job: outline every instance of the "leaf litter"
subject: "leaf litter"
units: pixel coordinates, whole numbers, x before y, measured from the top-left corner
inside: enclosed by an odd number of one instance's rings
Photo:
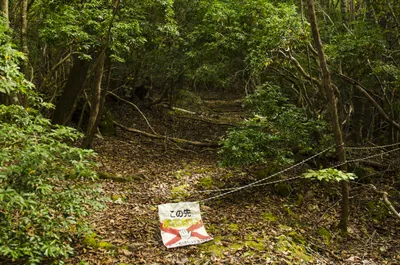
[[[89,246],[80,240],[75,243],[75,255],[65,263],[82,265],[103,264],[125,265],[130,264],[283,264],[360,264],[367,265],[400,264],[400,234],[397,221],[390,215],[377,222],[372,219],[365,207],[366,202],[379,199],[366,191],[359,192],[353,197],[349,235],[343,236],[336,229],[340,213],[338,187],[327,187],[309,180],[298,180],[288,183],[291,192],[286,197],[279,194],[275,185],[246,189],[221,198],[209,201],[201,206],[203,221],[207,230],[215,239],[205,244],[167,250],[162,243],[159,228],[157,205],[164,203],[183,201],[198,201],[219,193],[207,193],[198,191],[239,186],[251,182],[254,177],[247,172],[219,167],[217,150],[182,146],[161,140],[153,140],[123,131],[117,131],[117,136],[105,136],[95,140],[94,149],[99,155],[100,170],[112,175],[130,178],[129,182],[119,182],[111,180],[101,180],[104,198],[108,207],[103,211],[94,213],[89,219],[97,245]],[[148,119],[157,132],[171,136],[200,141],[207,138],[217,142],[228,127],[207,124],[194,120],[171,117],[162,107],[144,111]],[[146,125],[138,114],[130,108],[113,104],[111,110],[121,123],[146,131]],[[222,119],[226,117],[231,122],[238,119],[229,114],[244,116],[237,101],[215,101],[211,107],[217,109]]]

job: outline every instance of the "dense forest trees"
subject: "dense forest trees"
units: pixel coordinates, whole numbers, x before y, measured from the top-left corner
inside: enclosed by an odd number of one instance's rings
[[[87,157],[93,155],[90,151],[67,146],[68,142],[77,140],[80,134],[64,125],[71,126],[84,133],[81,147],[89,148],[105,111],[109,91],[129,100],[138,87],[149,89],[136,100],[147,99],[142,105],[148,107],[167,102],[171,108],[178,93],[208,91],[216,95],[226,93],[246,95],[245,104],[253,115],[229,131],[221,142],[220,157],[224,166],[252,167],[272,163],[283,166],[319,152],[336,143],[337,163],[346,161],[344,145],[390,144],[399,142],[400,80],[400,2],[394,0],[380,1],[332,0],[310,1],[220,0],[160,0],[138,1],[103,0],[65,1],[57,0],[0,0],[0,8],[3,15],[0,27],[0,158],[0,255],[28,260],[33,264],[46,257],[69,256],[71,248],[65,245],[45,245],[54,239],[69,238],[65,231],[85,209],[78,206],[85,201],[89,191],[79,184],[67,189],[62,184],[66,178],[95,178]],[[345,232],[347,228],[349,187],[347,181],[342,181],[343,197],[341,227]],[[13,223],[18,211],[34,222]],[[46,231],[48,226],[62,234],[47,234],[39,239],[37,231]],[[49,200],[60,200],[67,209],[62,212]],[[37,207],[50,207],[46,216],[36,215]],[[27,243],[29,233],[34,233],[37,246]],[[67,210],[67,221],[57,224],[53,217],[61,218]],[[75,194],[81,194],[76,201],[70,199]],[[30,144],[32,134],[39,138]],[[19,155],[16,148],[25,151]],[[7,215],[1,209],[8,209]]]

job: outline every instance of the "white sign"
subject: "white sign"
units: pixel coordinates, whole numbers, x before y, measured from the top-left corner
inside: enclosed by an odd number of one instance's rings
[[[204,243],[213,239],[207,233],[204,227],[201,217],[199,203],[195,202],[183,202],[179,203],[175,203],[163,204],[158,206],[159,213],[161,234],[164,245],[168,248],[171,248]]]

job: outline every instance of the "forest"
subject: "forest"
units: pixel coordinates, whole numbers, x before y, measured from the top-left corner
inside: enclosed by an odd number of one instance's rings
[[[392,0],[121,0],[0,0],[0,265],[65,264],[71,265],[198,264],[270,264],[274,265],[325,264],[400,265],[400,43],[400,1]],[[191,202],[199,206],[200,220],[188,209],[167,211],[168,220],[161,218],[161,205],[180,205]],[[169,248],[173,243],[198,237],[200,244]],[[175,236],[167,245],[163,240],[166,232]],[[201,235],[202,224],[210,237]]]

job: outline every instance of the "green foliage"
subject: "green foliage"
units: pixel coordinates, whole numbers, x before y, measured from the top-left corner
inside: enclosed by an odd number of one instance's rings
[[[246,98],[246,104],[255,114],[254,116],[243,123],[242,127],[231,129],[226,137],[222,141],[223,146],[221,151],[222,163],[225,165],[233,166],[257,164],[265,163],[268,159],[273,159],[282,164],[290,163],[294,151],[310,152],[312,148],[317,147],[319,141],[323,140],[319,135],[321,131],[325,130],[326,126],[325,122],[308,118],[305,112],[301,109],[290,103],[288,98],[280,91],[279,87],[268,84],[261,87],[252,95]]]
[[[320,181],[328,181],[326,182],[333,181],[337,181],[335,182],[354,180],[356,177],[356,175],[352,173],[346,173],[342,171],[336,169],[330,168],[325,168],[327,169],[322,169],[317,171],[311,170],[310,170],[306,173],[303,174],[303,177],[307,179],[316,179]]]
[[[6,34],[7,29],[3,20],[2,16],[0,16],[0,93],[4,93],[8,95],[13,93],[20,92],[25,94],[32,89],[32,84],[26,81],[23,76],[19,69],[19,65],[24,58],[23,53],[19,52],[15,50],[9,38]]]
[[[93,169],[94,164],[90,160],[94,155],[93,151],[71,147],[67,143],[77,140],[80,136],[74,129],[66,127],[52,127],[49,120],[45,119],[35,110],[14,105],[8,106],[0,105],[0,209],[0,255],[5,256],[13,260],[24,260],[28,264],[38,264],[45,259],[58,259],[69,256],[72,252],[71,242],[73,236],[86,230],[86,225],[80,220],[83,216],[87,215],[90,207],[97,205],[94,199],[100,191],[85,182],[97,177]]]

